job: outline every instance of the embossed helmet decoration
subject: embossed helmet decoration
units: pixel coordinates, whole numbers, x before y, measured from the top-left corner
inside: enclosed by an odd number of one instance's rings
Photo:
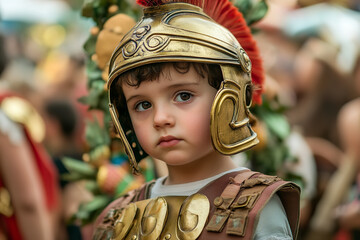
[[[261,90],[256,92],[252,95],[251,85],[261,86],[263,79],[263,72],[260,59],[256,45],[241,13],[228,0],[203,1],[173,2],[165,1],[142,1],[146,5],[143,18],[123,38],[112,55],[110,62],[110,71],[107,85],[109,93],[110,110],[113,121],[125,146],[131,164],[134,170],[138,171],[137,162],[147,156],[138,143],[126,108],[126,103],[117,103],[118,96],[114,96],[116,81],[119,76],[134,68],[148,64],[166,62],[192,62],[210,64],[218,64],[222,70],[223,80],[212,105],[210,127],[213,146],[219,152],[226,155],[231,155],[248,149],[258,143],[257,135],[251,128],[249,121],[250,115],[249,109],[253,101],[261,103]]]

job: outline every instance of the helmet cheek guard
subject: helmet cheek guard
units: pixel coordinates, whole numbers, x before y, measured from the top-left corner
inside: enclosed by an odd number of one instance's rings
[[[222,66],[221,68],[223,72],[224,79],[217,93],[212,106],[211,113],[211,121],[210,125],[212,141],[214,148],[219,152],[226,155],[232,155],[250,148],[258,143],[257,134],[250,128],[250,115],[249,108],[251,104],[251,96],[247,95],[248,90],[251,85],[251,81],[248,75],[231,66]]]
[[[114,84],[120,75],[130,70],[147,64],[165,62],[193,62],[209,64],[218,64],[222,70],[223,80],[212,105],[210,127],[213,146],[219,152],[226,155],[231,155],[245,150],[257,144],[258,140],[255,132],[251,129],[249,121],[250,115],[249,108],[251,104],[251,63],[247,54],[233,35],[225,28],[215,22],[198,7],[190,4],[180,3],[170,3],[154,7],[145,8],[143,18],[121,41],[111,57],[110,64],[110,72],[107,86],[109,91],[110,111],[112,119],[123,143],[131,164],[135,172],[139,170],[136,163],[147,156],[137,141],[126,106],[126,102],[114,93],[117,84]]]
[[[127,128],[127,131],[125,132],[119,121],[119,116],[120,116],[117,109],[115,108],[114,104],[110,103],[109,107],[111,118],[113,122],[118,133],[119,137],[123,143],[125,151],[129,159],[129,161],[134,173],[136,173],[140,172],[140,170],[138,166],[138,162],[142,159],[148,156],[146,152],[142,149],[137,139],[134,131],[131,127]]]

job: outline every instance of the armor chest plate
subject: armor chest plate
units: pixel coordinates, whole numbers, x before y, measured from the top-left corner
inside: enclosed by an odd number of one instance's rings
[[[195,239],[200,235],[204,228],[210,209],[210,204],[208,199],[205,195],[197,193],[188,197],[159,197],[155,199],[150,199],[128,204],[125,208],[111,210],[105,219],[112,222],[112,232],[108,233],[112,235],[111,239],[128,239],[135,240],[140,239],[144,240],[167,239],[165,240],[173,239],[186,240]]]

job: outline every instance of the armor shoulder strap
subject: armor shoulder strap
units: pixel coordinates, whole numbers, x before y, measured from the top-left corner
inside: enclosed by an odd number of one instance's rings
[[[141,201],[149,198],[150,197],[150,193],[151,189],[155,182],[155,180],[150,181],[142,185],[139,189],[136,196],[135,195],[134,201]]]
[[[209,221],[204,232],[199,239],[252,239],[252,238],[260,212],[273,195],[273,194],[278,193],[286,212],[294,238],[296,237],[297,233],[299,214],[299,189],[295,184],[284,181],[277,177],[265,175],[257,172],[247,171],[243,171],[229,177],[225,175],[227,182],[223,190],[219,192],[217,197],[207,196],[212,204],[209,217]],[[216,183],[212,183],[214,188],[216,188]]]
[[[295,184],[281,179],[277,177],[274,177],[261,174],[262,175],[257,176],[256,182],[260,180],[265,185],[254,186],[255,189],[260,190],[259,195],[256,201],[252,207],[248,214],[249,218],[248,226],[246,227],[246,231],[244,235],[253,236],[257,222],[261,211],[274,194],[278,194],[286,213],[287,217],[292,233],[293,239],[297,238],[298,229],[300,212],[300,188]],[[250,190],[244,189],[241,195]]]

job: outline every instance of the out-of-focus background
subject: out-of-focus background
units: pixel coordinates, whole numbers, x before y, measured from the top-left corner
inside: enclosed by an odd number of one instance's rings
[[[261,141],[259,145],[246,153],[233,156],[237,163],[268,174],[275,174],[299,184],[302,189],[299,239],[360,239],[360,176],[359,172],[360,154],[360,0],[233,0],[250,25],[261,53],[266,74],[262,104],[253,106],[253,111],[258,120],[254,127]],[[131,0],[0,0],[0,33],[1,37],[0,68],[0,110],[7,114],[6,99],[13,95],[25,101],[25,105],[11,105],[9,112],[20,113],[24,121],[19,121],[20,126],[28,128],[32,139],[46,152],[49,168],[54,170],[50,178],[55,179],[57,204],[51,233],[54,239],[90,239],[92,224],[99,213],[110,201],[129,190],[166,173],[164,167],[156,160],[147,158],[141,162],[142,176],[132,176],[121,142],[117,140],[109,117],[105,87],[108,61],[112,51],[125,32],[129,30],[140,17],[139,7]],[[18,211],[11,204],[20,188],[7,186],[6,182],[18,175],[6,176],[6,164],[0,164],[0,214],[12,218]],[[0,162],[12,161],[16,156],[0,146]],[[13,139],[12,128],[0,121],[0,134]],[[30,230],[20,228],[23,239],[32,239],[26,236]],[[0,226],[0,240],[9,233]],[[35,168],[35,176],[45,174]],[[29,114],[27,105],[35,113]],[[10,157],[4,158],[6,150]],[[8,211],[12,206],[16,211]],[[43,176],[40,181],[47,181]]]

